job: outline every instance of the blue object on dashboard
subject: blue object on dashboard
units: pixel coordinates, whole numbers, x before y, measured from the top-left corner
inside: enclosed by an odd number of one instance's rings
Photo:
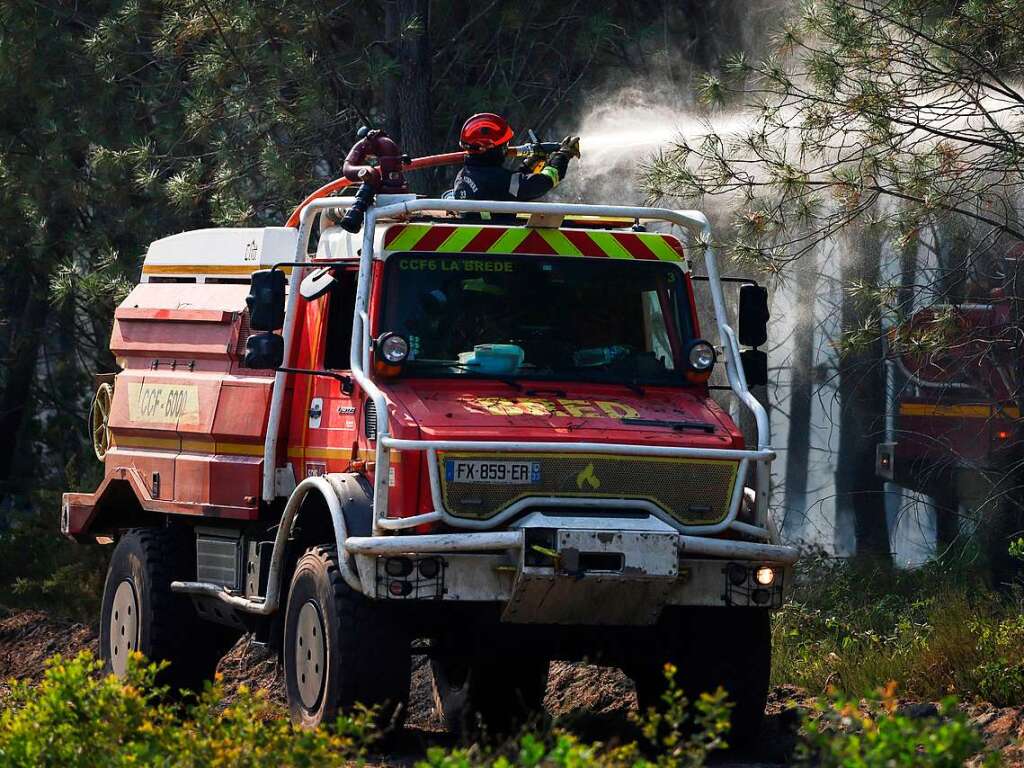
[[[513,344],[482,344],[474,346],[474,352],[459,354],[459,362],[483,373],[497,375],[514,373],[522,365],[524,358],[524,350],[520,346]]]

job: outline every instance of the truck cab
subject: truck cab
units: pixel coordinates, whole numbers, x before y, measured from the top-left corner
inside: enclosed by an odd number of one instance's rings
[[[797,552],[778,542],[766,509],[771,450],[766,413],[747,387],[760,351],[740,348],[762,343],[768,307],[762,288],[744,285],[738,334],[732,330],[703,215],[655,208],[423,199],[408,195],[379,195],[358,235],[335,225],[352,198],[328,197],[306,203],[295,227],[188,232],[155,242],[147,255],[141,282],[116,311],[111,347],[123,370],[99,388],[91,425],[106,476],[97,491],[64,495],[64,533],[116,542],[103,600],[101,651],[115,673],[132,650],[169,660],[173,683],[196,685],[230,641],[245,630],[281,652],[290,709],[295,721],[313,727],[359,701],[399,718],[408,698],[412,647],[430,657],[438,708],[452,729],[482,723],[499,732],[540,706],[551,659],[586,659],[620,667],[635,680],[641,705],[658,703],[666,661],[679,667],[679,685],[693,694],[724,685],[733,697],[734,741],[752,737],[763,713],[770,665],[769,611],[780,606]],[[711,397],[709,382],[714,365],[724,366],[734,402],[755,416],[757,439],[749,446],[730,414]],[[687,252],[673,228],[703,251],[715,328],[702,329]]]

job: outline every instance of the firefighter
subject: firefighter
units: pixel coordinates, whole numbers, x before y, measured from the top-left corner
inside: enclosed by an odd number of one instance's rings
[[[492,113],[479,113],[467,119],[461,131],[460,144],[467,154],[462,168],[456,176],[452,193],[455,199],[510,201],[514,200],[525,201],[534,200],[546,194],[565,178],[570,158],[579,157],[579,136],[566,136],[559,148],[548,157],[539,171],[534,172],[528,159],[516,172],[504,167],[509,143],[515,133],[504,118]]]

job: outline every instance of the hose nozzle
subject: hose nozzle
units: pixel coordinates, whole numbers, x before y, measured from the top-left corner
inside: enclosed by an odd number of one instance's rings
[[[374,202],[376,190],[370,183],[364,182],[359,187],[352,205],[346,212],[339,224],[345,231],[356,234],[362,229],[366,210]]]

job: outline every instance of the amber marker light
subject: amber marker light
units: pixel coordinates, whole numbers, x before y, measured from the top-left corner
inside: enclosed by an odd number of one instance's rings
[[[374,369],[375,373],[384,378],[392,378],[400,374],[402,369],[401,366],[391,365],[382,360],[378,359],[374,361]]]

